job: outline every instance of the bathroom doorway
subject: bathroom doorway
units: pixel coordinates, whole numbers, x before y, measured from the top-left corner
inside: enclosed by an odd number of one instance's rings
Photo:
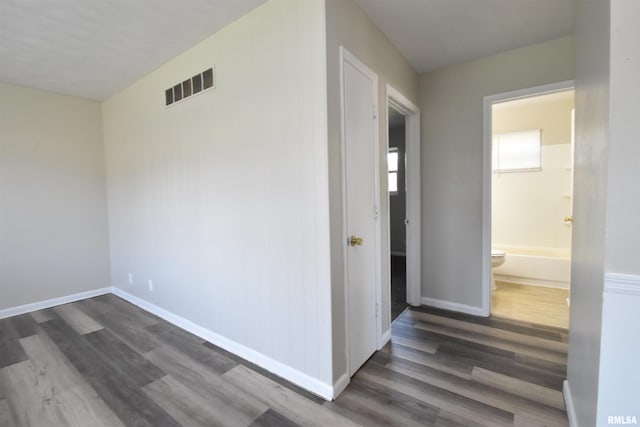
[[[389,211],[391,286],[391,321],[395,320],[408,306],[407,300],[406,261],[406,180],[405,176],[406,164],[406,130],[405,115],[393,106],[388,105],[388,151],[387,155]]]
[[[553,327],[568,328],[573,190],[573,136],[574,88],[560,88],[555,90],[496,100],[490,104],[491,154],[490,238],[491,258],[490,295],[491,315]]]

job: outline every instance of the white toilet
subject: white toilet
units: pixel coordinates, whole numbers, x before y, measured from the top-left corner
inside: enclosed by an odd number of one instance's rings
[[[501,265],[505,262],[506,258],[506,253],[503,251],[495,249],[491,249],[491,264],[492,268],[491,275],[491,290],[495,290],[496,286],[493,269]]]

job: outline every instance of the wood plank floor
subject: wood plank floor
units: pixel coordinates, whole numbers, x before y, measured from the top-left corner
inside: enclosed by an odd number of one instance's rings
[[[406,257],[402,256],[391,256],[391,321],[395,320],[408,306],[407,302],[406,283]]]
[[[520,284],[504,281],[496,281],[496,290],[492,291],[492,302],[491,311],[492,315],[510,319],[563,328],[568,328],[569,320],[569,308],[567,301],[569,290],[565,289]]]
[[[409,309],[394,322],[392,342],[375,354],[352,379],[351,384],[335,402],[327,402],[112,295],[106,295],[50,309],[0,320],[0,426],[315,426],[568,426],[561,390],[566,368],[566,330],[538,326],[493,318],[484,319],[427,308]]]

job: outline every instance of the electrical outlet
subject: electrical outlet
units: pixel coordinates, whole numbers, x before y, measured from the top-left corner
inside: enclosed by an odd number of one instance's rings
[[[154,285],[152,280],[148,280],[148,288],[150,292],[153,292],[154,290]]]
[[[130,285],[133,284],[133,275],[130,271],[128,274],[128,282]]]

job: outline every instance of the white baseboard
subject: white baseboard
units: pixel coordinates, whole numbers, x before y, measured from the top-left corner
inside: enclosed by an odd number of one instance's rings
[[[444,300],[442,300],[426,297],[421,297],[421,303],[425,305],[448,310],[458,312],[479,316],[486,317],[486,315],[483,311],[481,307],[477,307]]]
[[[333,398],[331,399],[335,400],[346,388],[349,384],[350,382],[350,378],[347,373],[344,373],[333,386]]]
[[[569,427],[578,427],[577,418],[575,411],[575,408],[573,402],[569,384],[566,379],[563,383],[563,394],[565,402],[566,410],[569,422]]]
[[[390,340],[391,338],[391,329],[388,330],[382,334],[378,347],[378,350],[382,349]]]
[[[8,308],[0,310],[0,319],[2,319],[14,316],[32,312],[82,300],[110,293],[112,289],[109,287],[99,289],[78,293],[61,297],[46,300]]]
[[[229,339],[180,316],[176,315],[165,309],[135,296],[121,289],[114,287],[112,293],[145,310],[209,342],[259,366],[327,400],[332,400],[336,395],[336,386],[342,386],[342,377],[336,385],[332,386],[271,358],[248,347]]]

